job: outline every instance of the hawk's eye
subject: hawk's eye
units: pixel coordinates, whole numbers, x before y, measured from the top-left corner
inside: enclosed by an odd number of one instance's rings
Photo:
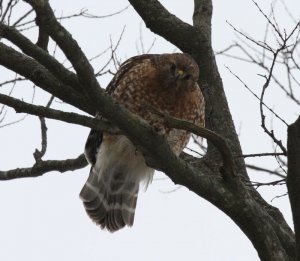
[[[170,66],[170,68],[171,72],[175,72],[176,68],[176,67],[175,63],[171,63]]]
[[[189,80],[191,77],[191,75],[189,74],[186,75],[182,78],[185,80]]]

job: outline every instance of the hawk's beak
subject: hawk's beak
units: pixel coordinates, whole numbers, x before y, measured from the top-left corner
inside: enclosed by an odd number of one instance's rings
[[[176,81],[184,75],[184,71],[179,69],[176,69],[175,74],[175,81]]]

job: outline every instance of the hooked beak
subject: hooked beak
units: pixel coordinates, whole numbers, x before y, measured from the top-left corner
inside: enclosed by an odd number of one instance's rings
[[[184,75],[184,71],[179,69],[176,69],[175,74],[175,81],[176,81]]]

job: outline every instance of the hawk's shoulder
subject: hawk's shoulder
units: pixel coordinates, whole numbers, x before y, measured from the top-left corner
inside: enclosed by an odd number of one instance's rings
[[[147,61],[153,61],[157,55],[151,54],[145,54],[141,55],[135,56],[127,60],[123,63],[120,66],[117,72],[111,81],[108,85],[106,89],[106,91],[108,94],[112,94],[116,88],[123,77],[127,75],[127,74],[131,69],[137,65],[141,64]]]

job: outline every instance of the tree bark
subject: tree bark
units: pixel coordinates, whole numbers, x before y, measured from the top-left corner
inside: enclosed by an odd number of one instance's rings
[[[300,261],[300,116],[295,122],[288,127],[288,166],[287,185],[289,197],[293,215],[293,219],[295,232],[296,236],[296,243],[297,261]]]

